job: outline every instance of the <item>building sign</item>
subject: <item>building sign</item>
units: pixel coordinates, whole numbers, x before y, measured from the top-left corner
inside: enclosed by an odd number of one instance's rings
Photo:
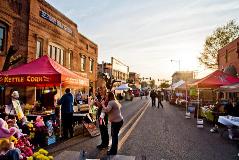
[[[89,79],[85,78],[79,79],[81,78],[71,78],[67,77],[65,81],[62,83],[67,83],[80,85],[85,86],[89,86]]]
[[[50,78],[45,76],[3,76],[5,77],[0,77],[0,83],[16,83],[14,84],[23,83],[45,83],[50,81]]]
[[[40,17],[44,18],[45,19],[55,25],[69,33],[72,34],[73,32],[70,27],[69,27],[65,25],[61,22],[55,18],[44,11],[40,10]]]

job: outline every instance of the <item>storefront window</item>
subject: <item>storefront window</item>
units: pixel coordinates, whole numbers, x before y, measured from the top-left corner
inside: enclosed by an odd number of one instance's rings
[[[60,50],[60,64],[63,65],[64,65],[64,51],[62,50]]]
[[[52,43],[50,43],[50,45],[48,47],[48,56],[57,62],[62,65],[64,65],[65,56],[64,55],[64,49],[60,46],[56,44]]]
[[[81,71],[85,71],[86,67],[86,57],[85,56],[81,56]]]
[[[59,64],[60,62],[60,48],[56,48],[56,60]]]
[[[53,45],[52,50],[51,57],[54,61],[55,59],[55,47]]]
[[[51,57],[52,50],[52,46],[50,44],[48,47],[48,56]]]
[[[42,46],[43,42],[42,44],[42,39],[38,39],[36,45],[36,59],[42,56],[43,54],[43,44]]]
[[[7,36],[7,26],[4,24],[0,22],[0,53],[6,50],[6,44],[7,40],[6,42]]]
[[[90,58],[90,72],[93,73],[94,61],[94,60]]]
[[[72,67],[73,65],[72,61],[73,63],[72,58],[73,60],[73,51],[71,49],[69,52],[68,65],[70,69],[74,68]]]

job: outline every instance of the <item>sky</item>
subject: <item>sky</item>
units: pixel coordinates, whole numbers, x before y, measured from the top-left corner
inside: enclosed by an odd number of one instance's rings
[[[216,28],[225,24],[230,20],[235,20],[239,22],[238,16],[239,14],[239,0],[146,0],[46,0],[52,5],[72,20],[78,25],[78,31],[94,42],[98,45],[98,62],[106,61],[110,63],[110,57],[114,57],[118,59],[129,66],[130,71],[140,73],[141,77],[151,77],[155,79],[171,79],[171,75],[179,69],[179,61],[181,70],[187,71],[192,70],[197,72],[197,79],[211,72],[200,64],[198,60],[204,44],[206,37],[213,33]]]

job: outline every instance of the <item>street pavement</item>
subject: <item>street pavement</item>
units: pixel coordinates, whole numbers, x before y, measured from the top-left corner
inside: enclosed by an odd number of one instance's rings
[[[164,108],[154,108],[150,106],[145,113],[141,119],[140,122],[131,134],[122,148],[119,152],[119,154],[130,155],[137,155],[138,159],[141,157],[145,157],[150,160],[230,160],[237,159],[236,156],[238,152],[237,143],[226,138],[226,136],[222,136],[218,133],[214,133],[208,132],[213,125],[207,122],[204,124],[204,128],[200,129],[196,127],[196,119],[193,118],[189,119],[185,119],[185,112],[183,108],[176,107],[168,104],[167,102],[163,102]]]
[[[163,102],[164,108],[159,108],[151,107],[150,99],[144,99],[136,98],[132,101],[127,101],[122,103],[122,113],[125,119],[123,128],[119,137],[119,148],[118,155],[135,156],[136,159],[141,160],[147,159],[148,160],[224,160],[233,160],[238,158],[236,156],[239,151],[237,146],[237,142],[228,139],[228,138],[217,133],[210,133],[209,131],[213,124],[207,123],[209,122],[204,123],[204,128],[200,129],[196,127],[196,119],[193,118],[189,119],[185,119],[185,112],[182,108],[171,105],[166,102]],[[100,151],[96,150],[96,145],[100,143],[100,137],[91,138],[91,137],[81,135],[50,148],[49,151],[56,157],[63,154],[66,151],[73,151],[81,152],[84,150],[87,158],[103,158],[106,154],[106,150]]]

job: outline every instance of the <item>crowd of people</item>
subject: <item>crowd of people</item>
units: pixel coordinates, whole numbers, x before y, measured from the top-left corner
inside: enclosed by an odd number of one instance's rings
[[[159,104],[163,109],[163,106],[161,102],[163,101],[163,96],[164,98],[163,92],[159,90],[158,91],[154,90],[153,89],[150,93],[150,95],[152,103],[152,107],[156,107],[155,101],[156,103],[156,97],[158,102],[157,108],[158,107],[159,109]]]

